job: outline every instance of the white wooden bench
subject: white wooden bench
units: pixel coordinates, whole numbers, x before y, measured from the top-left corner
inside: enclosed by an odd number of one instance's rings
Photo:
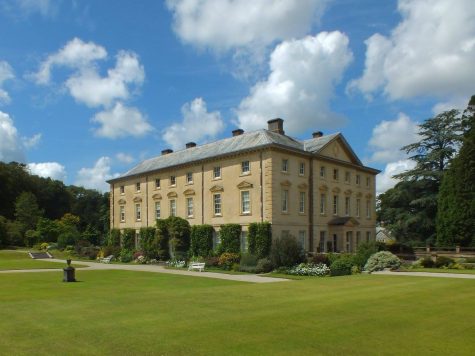
[[[189,265],[188,270],[199,270],[201,272],[203,271],[205,267],[205,263],[202,263],[194,262]]]
[[[110,256],[104,257],[99,259],[99,262],[104,263],[110,263],[111,261],[114,257],[113,255],[108,255]]]

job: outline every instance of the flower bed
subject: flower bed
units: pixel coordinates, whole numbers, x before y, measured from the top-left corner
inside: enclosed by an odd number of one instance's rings
[[[291,275],[308,276],[317,276],[322,277],[328,275],[330,272],[330,268],[324,264],[315,264],[311,263],[307,264],[306,263],[302,263],[300,264],[289,269],[288,269],[286,273]]]

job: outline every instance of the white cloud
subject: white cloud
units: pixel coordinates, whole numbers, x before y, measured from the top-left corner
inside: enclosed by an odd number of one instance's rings
[[[61,49],[57,52],[51,55],[41,64],[38,72],[32,76],[38,84],[46,84],[50,83],[51,77],[51,71],[54,66],[62,66],[70,68],[74,71],[66,81],[65,85],[72,97],[77,101],[91,107],[103,106],[108,107],[116,100],[121,99],[121,100],[128,99],[130,95],[130,91],[128,86],[132,84],[139,85],[143,83],[145,77],[144,68],[140,63],[139,58],[134,52],[128,51],[121,51],[117,54],[115,67],[108,70],[106,76],[102,77],[98,72],[98,68],[97,61],[107,59],[107,52],[103,47],[91,42],[86,43],[77,37],[70,41]]]
[[[411,160],[405,159],[407,160],[401,160],[387,164],[383,172],[377,175],[376,180],[376,190],[378,195],[385,192],[396,185],[399,181],[393,178],[392,177],[403,172],[411,169],[415,167],[415,162]]]
[[[18,136],[18,133],[13,121],[9,114],[0,111],[0,161],[8,162],[12,161],[23,162],[25,159],[23,148],[21,141]]]
[[[5,91],[2,87],[4,82],[15,78],[14,72],[12,68],[8,62],[4,61],[0,61],[0,104],[6,104],[10,103],[11,99],[7,91]]]
[[[337,31],[333,32],[322,32],[315,36],[310,36],[297,40],[284,41],[275,48],[271,55],[270,62],[270,73],[267,79],[256,84],[251,88],[250,95],[242,100],[236,112],[238,117],[238,125],[246,130],[264,128],[268,119],[279,117],[285,118],[285,128],[287,133],[296,134],[312,128],[334,127],[343,122],[343,117],[330,111],[330,101],[333,95],[335,85],[340,81],[344,71],[352,60],[352,54],[348,46],[349,41],[347,36]]]
[[[27,166],[31,173],[35,175],[46,178],[50,178],[63,181],[66,179],[66,171],[64,166],[56,162],[45,162],[41,163],[28,163]]]
[[[90,121],[100,124],[99,128],[95,129],[95,133],[97,136],[109,138],[113,139],[128,136],[141,137],[152,131],[152,127],[147,120],[137,108],[133,107],[128,107],[118,101],[112,108],[97,113]]]
[[[214,138],[217,135],[224,129],[224,123],[219,112],[218,111],[208,112],[206,102],[201,98],[196,98],[190,103],[186,103],[182,108],[183,121],[180,123],[176,123],[166,128],[163,135],[163,139],[172,146],[173,149],[177,149],[184,148],[185,143],[192,141],[197,142]]]
[[[99,191],[104,192],[109,190],[109,186],[105,181],[118,176],[120,174],[111,174],[111,161],[109,157],[103,156],[98,159],[92,168],[81,168],[78,172],[75,184],[87,188],[91,189],[95,189]]]
[[[116,56],[116,62],[114,67],[107,70],[107,75],[103,76],[99,74],[98,61],[107,59],[107,52],[103,47],[91,42],[85,42],[78,38],[74,38],[58,51],[48,56],[46,60],[41,64],[38,72],[32,75],[37,84],[49,84],[51,80],[51,71],[56,65],[70,68],[72,72],[64,83],[71,96],[78,102],[90,107],[103,107],[103,111],[97,113],[90,121],[99,123],[100,127],[95,130],[96,135],[101,137],[114,138],[129,136],[139,137],[144,135],[153,129],[144,116],[136,107],[127,107],[123,102],[131,97],[132,85],[138,86],[142,85],[145,79],[145,72],[137,54],[133,52],[121,50]]]
[[[144,68],[140,63],[137,55],[132,52],[120,51],[117,57],[116,65],[113,69],[109,69],[107,77],[101,77],[97,72],[96,66],[91,66],[84,68],[77,72],[66,81],[66,86],[69,90],[72,97],[90,107],[106,106],[107,108],[113,102],[118,99],[128,99],[130,94],[127,84],[142,84],[144,80]]]
[[[48,56],[46,60],[41,63],[39,71],[32,76],[36,81],[37,84],[47,84],[50,82],[51,70],[54,66],[64,66],[75,69],[88,69],[95,61],[105,59],[107,56],[107,52],[103,47],[91,42],[85,42],[78,38],[75,38],[70,41],[62,48],[57,52]]]
[[[462,111],[466,109],[469,99],[468,97],[456,97],[458,98],[453,98],[447,101],[441,102],[436,104],[432,109],[433,115],[437,115],[443,112],[455,109]]]
[[[35,147],[40,143],[42,136],[42,134],[41,133],[37,133],[31,137],[22,137],[23,145],[26,149],[30,149]]]
[[[246,48],[253,51],[268,45],[277,40],[289,39],[307,34],[310,30],[313,23],[317,22],[324,10],[327,0],[288,0],[284,1],[278,0],[257,1],[249,0],[245,1],[225,0],[167,0],[167,6],[173,14],[173,26],[174,30],[181,40],[199,48],[209,48],[215,51],[220,52],[238,48]]]
[[[58,4],[49,0],[3,0],[1,4],[2,10],[12,16],[17,17],[25,17],[37,13],[44,17],[51,17],[55,15],[57,11]]]
[[[373,128],[372,136],[369,142],[370,149],[374,152],[369,160],[372,162],[389,162],[404,158],[407,156],[400,148],[408,144],[416,142],[419,140],[418,133],[418,123],[411,120],[407,115],[400,113],[397,119],[392,121],[382,121]]]
[[[122,163],[129,164],[135,161],[135,160],[131,155],[120,152],[116,154],[116,159],[120,161]]]
[[[468,98],[473,92],[473,85],[475,78],[475,11],[472,0],[399,0],[398,9],[403,19],[387,38],[376,33],[367,40],[366,66],[362,77],[350,84],[349,88],[357,88],[369,96],[381,88],[390,99],[405,99],[420,96],[448,97],[452,98],[461,97]]]

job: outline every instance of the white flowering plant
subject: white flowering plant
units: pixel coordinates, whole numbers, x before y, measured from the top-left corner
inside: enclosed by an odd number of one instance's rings
[[[307,263],[302,263],[298,265],[291,268],[287,270],[287,274],[293,275],[306,276],[316,276],[323,277],[329,274],[330,272],[330,268],[326,265],[321,263],[317,264],[310,263],[306,264]]]
[[[182,260],[172,259],[167,262],[167,266],[172,267],[178,268],[182,268],[186,266],[186,261]]]

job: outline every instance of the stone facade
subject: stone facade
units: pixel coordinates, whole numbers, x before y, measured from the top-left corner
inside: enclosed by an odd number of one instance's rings
[[[156,219],[175,215],[186,219],[192,224],[211,224],[218,232],[220,225],[228,223],[240,223],[243,228],[244,241],[249,223],[267,221],[272,223],[273,238],[288,234],[293,236],[310,252],[353,252],[361,241],[375,240],[375,176],[379,171],[363,166],[341,134],[326,136],[316,133],[312,140],[298,141],[284,135],[282,121],[271,120],[268,130],[251,133],[233,132],[235,137],[210,144],[216,146],[216,154],[205,154],[194,160],[183,162],[190,150],[199,150],[201,146],[187,145],[187,149],[174,153],[165,152],[150,163],[140,165],[123,175],[110,181],[111,191],[111,228],[132,228],[138,231],[141,227],[154,226]],[[245,135],[266,135],[274,139],[264,144],[247,144],[243,147],[238,147]],[[233,145],[237,147],[234,151],[221,154],[219,149],[227,145]],[[162,165],[164,155],[170,164]],[[213,147],[205,147],[212,152]],[[194,151],[195,156],[201,152]]]

